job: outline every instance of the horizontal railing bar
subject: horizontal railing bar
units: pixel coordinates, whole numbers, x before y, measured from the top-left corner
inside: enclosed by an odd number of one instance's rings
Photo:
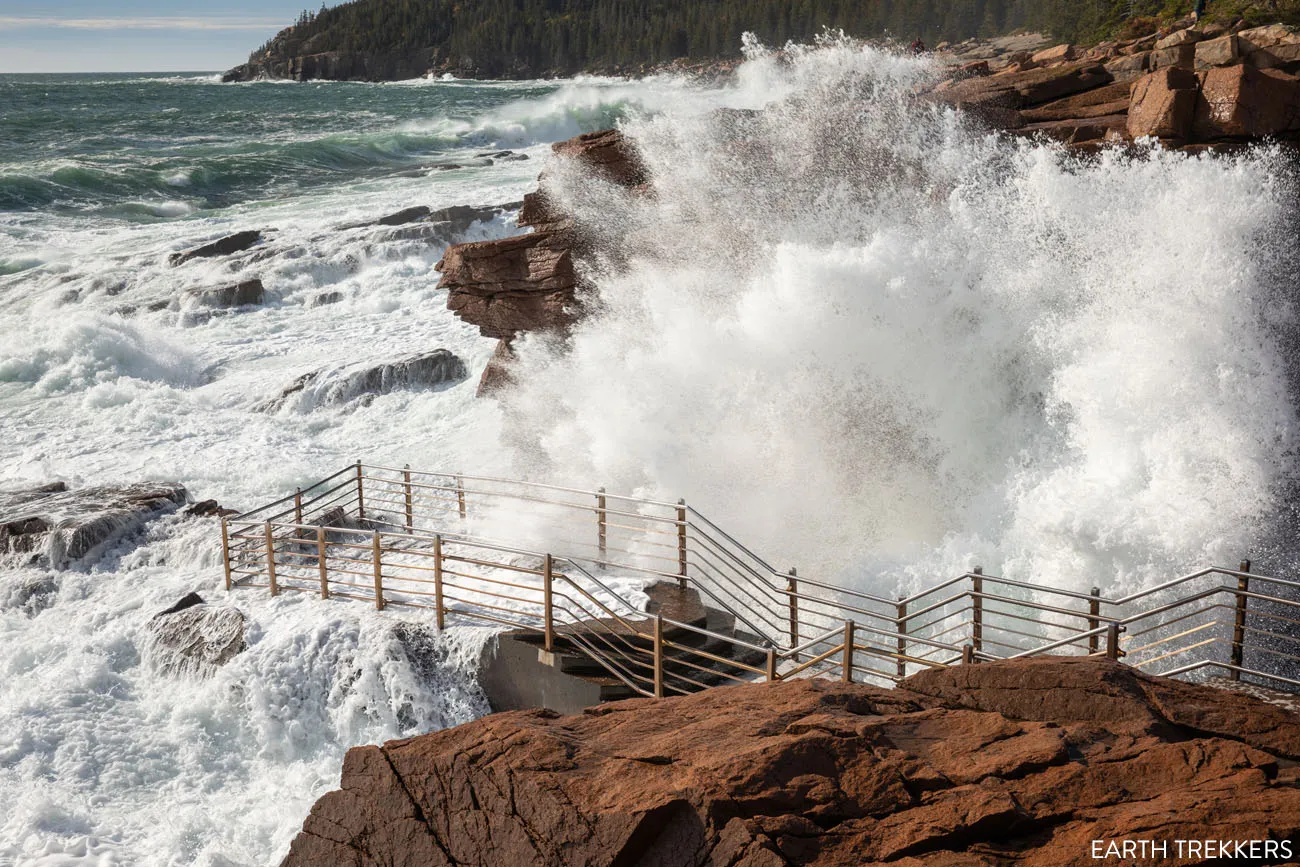
[[[283,498],[261,506],[247,512],[231,517],[231,520],[247,519],[250,516],[286,502],[292,502],[297,494],[296,492]],[[348,472],[355,472],[355,464],[330,475],[303,490],[305,492],[314,488]]]
[[[989,601],[1001,602],[1048,612],[1060,614],[1086,620],[1095,620],[1107,623],[1119,622],[1114,618],[1100,613],[1095,615],[1089,613],[1067,609],[1027,600],[1023,600],[986,593],[976,593],[971,590],[971,597],[979,597]],[[1063,628],[1069,628],[1062,625]]]
[[[1040,654],[1053,649],[1071,644],[1077,643],[1080,639],[1090,637],[1094,635],[1104,635],[1110,629],[1109,625],[1105,627],[1100,627],[1060,641],[1054,642],[1029,650],[1018,653],[1008,658],[1013,659]]]
[[[525,486],[595,496],[600,492],[542,483],[514,480],[497,477],[410,470],[413,475],[444,478],[454,481],[458,479]],[[677,509],[677,504],[662,503],[647,499],[606,493],[607,498],[630,501],[667,508]],[[378,465],[363,464],[363,471],[367,469],[400,473],[407,472],[406,468],[396,468]],[[345,472],[355,468],[349,467]]]
[[[1209,628],[1213,628],[1222,625],[1217,621],[1212,621],[1183,631],[1137,647],[1124,647],[1125,651],[1130,655],[1137,654],[1155,647],[1157,647]]]
[[[1195,649],[1217,643],[1222,639],[1211,638],[1200,642],[1186,646],[1152,658],[1133,663],[1133,667],[1140,668],[1170,658],[1183,655]]]
[[[1127,637],[1131,641],[1159,630],[1167,628],[1175,624],[1199,615],[1203,615],[1216,610],[1234,611],[1235,607],[1219,603],[1196,609],[1169,620],[1160,621],[1149,627],[1139,630],[1128,630]],[[1222,620],[1212,620],[1211,623],[1220,624]]]
[[[844,647],[842,643],[796,666],[789,671],[784,673],[781,677],[790,677],[808,668],[813,665],[820,663],[839,653],[843,653]]]

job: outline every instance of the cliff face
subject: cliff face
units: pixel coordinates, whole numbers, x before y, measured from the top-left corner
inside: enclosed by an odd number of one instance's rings
[[[1106,660],[1038,658],[916,674],[895,691],[816,680],[713,689],[690,697],[605,704],[571,718],[544,711],[501,713],[451,730],[348,752],[339,789],[317,802],[283,864],[287,867],[310,865],[703,865],[763,867],[782,865],[1092,865],[1092,840],[1168,840],[1171,864],[1207,862],[1174,858],[1176,840],[1253,840],[1271,864],[1292,862],[1280,846],[1300,832],[1300,717],[1247,696],[1156,678]]]

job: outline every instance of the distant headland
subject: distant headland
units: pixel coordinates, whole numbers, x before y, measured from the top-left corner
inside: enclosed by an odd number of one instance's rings
[[[298,80],[387,81],[448,75],[460,78],[532,79],[588,73],[636,75],[671,66],[709,65],[739,59],[743,35],[751,31],[767,46],[810,41],[829,28],[862,38],[892,38],[907,45],[918,38],[930,44],[1025,31],[1041,31],[1059,41],[1083,44],[1142,35],[1192,11],[1195,0],[1041,0],[937,0],[931,3],[880,3],[861,0],[722,0],[708,3],[698,0],[653,5],[624,0],[572,0],[558,13],[544,0],[457,2],[453,0],[355,0],[313,13],[306,12],[223,77],[231,82],[271,79]],[[1210,0],[1206,18],[1244,19],[1248,24],[1300,23],[1300,0]]]

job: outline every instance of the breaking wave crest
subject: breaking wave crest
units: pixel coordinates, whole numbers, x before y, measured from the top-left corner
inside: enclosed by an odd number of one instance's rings
[[[687,498],[724,521],[773,559],[891,593],[982,565],[1005,575],[1073,587],[1147,584],[1208,561],[1231,561],[1267,543],[1292,473],[1296,412],[1279,335],[1294,323],[1294,311],[1278,275],[1294,273],[1292,188],[1283,154],[1265,147],[1230,159],[1142,150],[1079,158],[1059,147],[989,136],[912,94],[932,74],[923,63],[834,38],[780,57],[753,45],[727,113],[710,115],[672,110],[625,125],[653,174],[655,195],[642,198],[557,170],[556,194],[620,255],[595,262],[600,307],[562,352],[534,339],[521,348],[523,390],[512,400],[513,425],[533,433],[521,460],[536,473]]]

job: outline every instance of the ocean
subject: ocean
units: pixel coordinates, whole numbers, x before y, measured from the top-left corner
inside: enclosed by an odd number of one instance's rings
[[[238,510],[277,498],[354,462],[513,475],[691,502],[776,565],[886,593],[903,593],[970,568],[1079,589],[1146,587],[1205,564],[1249,557],[1280,573],[1295,560],[1290,521],[1296,447],[1294,186],[1287,156],[1269,146],[1218,158],[1140,148],[1082,158],[1054,145],[993,137],[911,94],[936,74],[928,62],[830,38],[778,54],[753,45],[734,80],[682,79],[221,85],[216,75],[0,76],[0,491],[62,480],[73,487],[166,479]],[[316,797],[336,786],[345,749],[460,723],[486,712],[472,672],[483,630],[456,626],[439,635],[433,671],[408,658],[387,616],[358,605],[241,593],[230,598],[249,618],[248,650],[208,679],[177,679],[148,664],[147,620],[190,591],[223,600],[216,523],[166,517],[100,558],[56,574],[19,566],[0,571],[0,603],[23,582],[52,581],[49,607],[0,606],[0,865],[264,865],[278,862]],[[545,167],[558,200],[619,253],[585,263],[602,301],[565,344],[529,338],[519,344],[519,388],[498,402],[473,396],[494,343],[448,313],[435,266],[447,244],[516,233],[510,208],[449,235],[376,225],[380,217],[411,207],[518,203]],[[387,360],[442,347],[463,358],[471,376],[447,389],[398,390],[369,401],[265,409],[267,401],[305,372]],[[619,124],[637,146],[654,180],[653,196],[593,186],[549,160],[551,142]],[[261,279],[267,302],[239,313],[199,309],[187,291]],[[254,254],[169,264],[169,255],[245,229],[264,233]]]

